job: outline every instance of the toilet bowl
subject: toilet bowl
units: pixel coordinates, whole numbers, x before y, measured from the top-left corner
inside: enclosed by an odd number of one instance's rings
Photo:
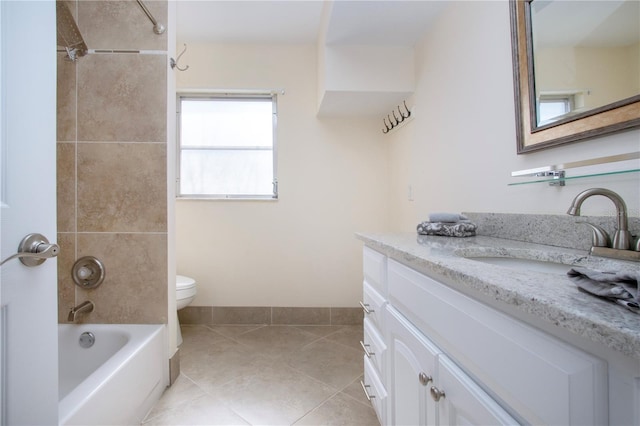
[[[177,311],[186,307],[193,301],[197,293],[196,282],[192,278],[180,275],[176,275],[176,316],[178,315]],[[179,319],[176,320],[177,326],[177,346],[182,345],[182,338]]]

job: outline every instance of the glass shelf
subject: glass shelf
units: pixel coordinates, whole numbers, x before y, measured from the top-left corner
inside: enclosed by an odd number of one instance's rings
[[[511,173],[511,177],[529,177],[535,179],[530,181],[509,183],[508,186],[526,185],[540,183],[547,183],[551,186],[564,186],[567,180],[606,176],[640,172],[639,163],[635,160],[640,160],[640,152],[630,152],[632,153],[620,154],[553,165],[531,169],[515,171]],[[582,173],[575,176],[566,176],[566,169],[573,169],[576,168],[583,168]],[[619,164],[616,170],[607,170],[613,167],[601,166],[602,164],[625,162],[627,164]],[[592,166],[597,166],[601,171],[594,171]]]
[[[609,172],[595,173],[573,176],[569,176],[545,177],[542,179],[538,179],[530,181],[509,183],[508,186],[513,186],[533,184],[542,183],[548,183],[555,186],[564,186],[564,182],[568,180],[582,179],[586,178],[595,177],[615,175],[634,173],[640,172],[640,169],[629,169],[627,170],[613,171]]]

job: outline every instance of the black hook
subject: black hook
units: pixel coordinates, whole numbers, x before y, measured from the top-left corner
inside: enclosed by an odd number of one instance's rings
[[[402,112],[401,115],[405,118],[409,118],[411,116],[411,112],[408,108],[406,104],[406,101],[403,101],[404,107],[407,112],[407,113],[406,117]],[[401,110],[398,107],[399,111]]]
[[[392,112],[397,124],[401,123],[404,119],[404,117],[401,121],[397,116],[396,118],[395,110],[392,111]]]
[[[385,126],[386,129],[384,129],[381,131],[385,134],[389,132],[393,127],[389,127],[386,122],[386,118],[383,118],[383,122]]]

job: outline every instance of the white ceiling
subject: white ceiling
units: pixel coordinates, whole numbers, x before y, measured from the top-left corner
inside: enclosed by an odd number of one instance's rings
[[[335,0],[331,2],[320,0],[179,0],[177,4],[177,38],[179,43],[250,43],[279,44],[316,44],[322,24],[327,26],[326,44],[372,44],[413,46],[426,32],[430,23],[447,2],[430,0]],[[324,4],[331,9],[328,21],[323,24],[322,17]]]

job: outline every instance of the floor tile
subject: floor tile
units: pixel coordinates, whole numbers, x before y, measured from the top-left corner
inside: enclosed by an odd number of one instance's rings
[[[370,404],[366,397],[362,388],[361,382],[364,378],[362,375],[356,379],[350,384],[346,387],[342,389],[342,393],[347,395],[352,398],[366,405],[370,405]]]
[[[336,393],[336,389],[330,387],[316,380],[281,363],[277,363],[254,374],[237,377],[220,388],[220,393],[218,397],[224,400],[228,406],[252,424],[259,425],[290,425],[331,396]]]
[[[226,337],[233,338],[245,333],[255,330],[259,328],[265,327],[265,325],[213,325],[208,328]]]
[[[230,381],[236,377],[255,373],[268,366],[274,360],[259,355],[250,348],[246,348],[241,344],[231,341],[219,342],[217,346],[207,351],[203,350],[181,353],[181,372],[192,380],[204,390],[209,391]]]
[[[311,333],[319,337],[324,337],[328,335],[333,334],[341,330],[344,326],[317,325],[316,325],[297,325],[293,327],[306,332]]]
[[[379,422],[372,407],[358,402],[341,393],[331,398],[294,424],[296,425],[343,425],[347,426],[356,425],[365,425],[378,426]]]
[[[299,350],[289,353],[286,357],[287,363],[291,366],[308,375],[339,390],[350,384],[354,380],[361,375],[364,367],[363,364],[362,352],[342,344],[325,339],[321,339],[310,344]]]
[[[177,408],[166,412],[143,423],[145,426],[168,425],[249,425],[249,423],[235,413],[223,403],[207,395],[194,399],[183,405]]]
[[[335,332],[326,336],[326,339],[340,343],[350,347],[359,351],[361,351],[360,341],[364,339],[363,334],[363,326],[344,326]]]
[[[214,347],[218,344],[228,339],[224,336],[208,327],[203,325],[181,325],[181,331],[183,339],[183,344],[181,347],[181,353],[203,349],[205,350]]]
[[[262,354],[279,358],[291,352],[296,350],[313,341],[319,338],[315,335],[292,326],[266,326],[237,336],[236,340],[251,347],[256,351]]]
[[[363,355],[359,345],[362,333],[362,326],[238,326],[182,325],[183,342],[180,352],[181,374],[172,387],[168,388],[142,424],[149,425],[293,425],[378,425],[373,409],[364,396],[360,385],[363,369]]]
[[[184,375],[180,375],[171,387],[166,389],[162,397],[147,416],[148,420],[174,409],[179,408],[187,404],[193,400],[205,396],[205,392],[190,379]]]

